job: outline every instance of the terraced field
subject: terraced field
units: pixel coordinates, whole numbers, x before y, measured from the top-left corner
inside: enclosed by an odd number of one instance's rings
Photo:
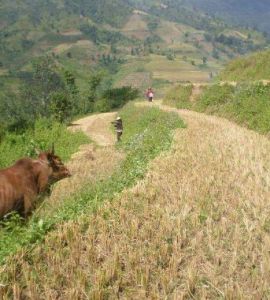
[[[145,69],[152,72],[153,79],[158,79],[167,80],[173,83],[178,82],[184,81],[199,82],[204,82],[209,80],[209,71],[200,70],[198,67],[194,66],[189,62],[186,62],[180,59],[170,60],[163,56],[151,55],[151,61],[145,65]]]
[[[146,88],[146,87],[151,85],[152,79],[151,81],[151,76],[149,72],[136,72],[130,74],[116,84],[120,87],[123,86],[131,86],[133,87],[141,90]]]
[[[150,35],[150,33],[147,27],[147,24],[144,19],[144,16],[138,13],[134,13],[130,18],[128,22],[127,22],[122,30],[123,34],[127,36],[128,37],[135,38],[143,40]]]

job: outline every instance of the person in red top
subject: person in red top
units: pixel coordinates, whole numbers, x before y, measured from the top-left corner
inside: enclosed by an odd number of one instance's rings
[[[146,95],[148,99],[149,102],[152,102],[153,101],[154,93],[152,89],[153,88],[148,88]]]

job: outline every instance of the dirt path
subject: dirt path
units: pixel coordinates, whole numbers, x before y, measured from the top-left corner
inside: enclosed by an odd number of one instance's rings
[[[195,102],[196,101],[198,96],[202,93],[202,87],[206,85],[197,84],[193,84],[192,95],[191,93],[190,100],[191,102]]]
[[[74,124],[70,127],[70,130],[74,131],[81,130],[100,146],[107,146],[114,145],[115,141],[115,139],[112,134],[112,132],[110,129],[110,122],[114,120],[116,115],[115,111],[112,113],[105,113],[94,115],[80,119],[73,123]]]
[[[34,213],[44,215],[49,214],[62,204],[66,199],[79,191],[82,187],[88,183],[91,184],[96,181],[110,176],[123,158],[123,154],[116,151],[114,147],[115,141],[115,137],[111,128],[110,122],[115,119],[116,113],[103,113],[86,117],[76,121],[69,128],[69,130],[74,131],[80,130],[90,137],[95,144],[92,143],[81,146],[78,152],[73,155],[71,159],[67,164],[72,174],[72,177],[61,181],[54,186],[51,196],[43,201],[41,207]]]

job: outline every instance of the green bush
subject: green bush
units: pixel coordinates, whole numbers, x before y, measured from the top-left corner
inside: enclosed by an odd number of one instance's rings
[[[270,86],[265,86],[261,83],[255,84],[242,84],[235,87],[228,85],[221,86],[219,85],[208,87],[193,107],[193,109],[198,111],[216,114],[232,120],[249,128],[260,132],[261,133],[268,133],[270,130]]]
[[[100,98],[102,99],[98,99],[95,103],[94,101],[94,111],[99,112],[107,112],[111,110],[111,106],[109,102],[106,98]]]
[[[123,107],[127,102],[135,99],[139,96],[139,92],[138,90],[131,87],[122,87],[120,88],[110,88],[106,90],[102,93],[101,98],[95,98],[97,99],[93,102],[94,104],[94,111],[99,112],[108,112],[108,111],[117,109]]]
[[[192,85],[182,86],[184,85],[179,85],[171,89],[165,97],[164,102],[164,104],[175,107],[179,109],[190,109],[192,105],[191,101],[190,103],[190,98],[192,93],[193,85],[191,84]]]
[[[250,84],[244,83],[237,86],[236,87],[228,84],[223,85],[217,84],[206,87],[200,97],[192,104],[188,99],[190,98],[191,90],[191,86],[178,86],[169,91],[165,98],[164,103],[166,104],[180,109],[185,108],[201,112],[218,115],[232,120],[249,128],[257,131],[261,133],[268,133],[270,130],[270,85],[264,85],[261,83]]]
[[[56,92],[52,94],[50,104],[50,109],[52,117],[59,122],[62,123],[70,119],[73,110],[72,103],[71,99],[68,93],[61,91],[63,92]]]
[[[249,81],[264,79],[270,79],[270,50],[262,51],[251,55],[246,57],[242,57],[234,60],[230,63],[228,65],[225,69],[220,75],[219,78],[222,80],[229,80],[246,81],[251,80]]]
[[[212,112],[213,113],[220,110],[220,106],[221,106],[228,102],[232,99],[235,89],[233,86],[225,84],[226,85],[221,86],[218,84],[216,85],[210,86],[206,88],[205,87],[204,93],[203,93],[195,104],[195,110],[202,111]]]
[[[268,133],[270,130],[270,86],[264,86],[263,84],[245,85],[245,84],[239,86],[234,94],[233,101],[227,105],[226,110],[227,114],[234,120],[238,123],[246,125],[249,128],[258,131],[262,133]]]
[[[56,153],[65,161],[70,157],[72,153],[76,152],[79,146],[80,145],[89,141],[89,139],[82,133],[72,133],[66,129],[65,125],[50,121],[46,119],[40,119],[35,122],[34,128],[28,129],[23,134],[7,133],[2,139],[0,146],[0,150],[1,154],[0,159],[0,169],[10,165],[20,158],[27,156],[35,156],[35,149],[46,150],[51,148],[52,143],[55,143]]]
[[[108,89],[108,90],[104,92],[103,97],[109,102],[111,109],[115,109],[120,108],[129,101],[137,98],[139,94],[139,91],[129,86],[124,86],[126,87]]]

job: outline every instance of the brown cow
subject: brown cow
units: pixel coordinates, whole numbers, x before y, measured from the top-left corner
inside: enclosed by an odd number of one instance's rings
[[[70,172],[62,162],[60,158],[54,154],[54,150],[40,153],[37,159],[24,158],[19,160],[12,166],[6,169],[0,171],[0,218],[1,218],[11,211],[16,211],[25,217],[31,212],[34,206],[34,203],[38,195],[46,191],[52,183],[67,177],[71,176]]]

